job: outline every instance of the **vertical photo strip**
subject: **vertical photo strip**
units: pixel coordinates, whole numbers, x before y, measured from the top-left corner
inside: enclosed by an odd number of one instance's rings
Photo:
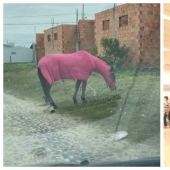
[[[164,166],[169,167],[170,167],[170,3],[165,3],[164,6],[164,13],[163,20],[164,26],[164,61],[163,65],[164,69],[163,76],[163,86],[164,90],[163,95],[164,93],[164,100],[163,111],[164,119],[162,115],[162,117],[164,122],[164,129],[163,133],[164,139]]]

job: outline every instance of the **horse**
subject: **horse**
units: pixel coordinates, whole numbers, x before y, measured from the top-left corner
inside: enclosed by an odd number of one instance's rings
[[[38,75],[42,88],[44,94],[44,98],[47,103],[53,108],[51,112],[53,112],[58,108],[56,104],[54,102],[50,94],[50,90],[52,86],[53,83],[60,80],[69,79],[73,79],[77,81],[75,86],[75,90],[74,94],[72,98],[74,104],[77,104],[77,101],[76,96],[82,82],[82,90],[81,99],[83,103],[86,103],[85,92],[88,78],[91,74],[92,72],[96,72],[103,76],[104,79],[111,91],[115,90],[116,88],[116,81],[115,83],[116,78],[112,67],[111,67],[102,60],[96,57],[85,51],[79,51],[74,53],[68,54],[49,54],[41,58],[38,63]]]

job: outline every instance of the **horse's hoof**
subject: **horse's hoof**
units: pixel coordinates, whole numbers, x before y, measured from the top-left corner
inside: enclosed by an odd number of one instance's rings
[[[50,109],[50,113],[55,113],[55,110],[53,108],[51,111]]]
[[[86,97],[81,97],[81,99],[83,103],[87,103],[87,102],[85,98]]]
[[[59,109],[58,108],[56,105],[52,107],[55,109]]]
[[[49,112],[52,113],[56,112],[55,111],[54,107],[52,106],[49,107]]]
[[[73,103],[76,104],[79,102],[73,100]]]
[[[49,111],[51,113],[55,113],[55,112],[58,107],[56,106],[50,106]]]
[[[76,104],[77,104],[77,100],[73,97],[73,103]]]

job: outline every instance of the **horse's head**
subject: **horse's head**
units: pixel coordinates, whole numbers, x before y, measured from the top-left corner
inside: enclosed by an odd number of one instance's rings
[[[114,73],[113,67],[111,67],[111,69],[109,71],[109,76],[107,80],[107,83],[111,91],[116,90],[116,77]]]

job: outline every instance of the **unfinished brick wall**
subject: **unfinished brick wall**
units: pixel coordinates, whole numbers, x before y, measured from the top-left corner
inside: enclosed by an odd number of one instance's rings
[[[95,20],[79,20],[79,30],[80,50],[91,52],[91,49],[95,44],[98,48],[98,54],[103,56],[103,50],[100,44],[101,38],[112,38],[115,31],[116,35],[120,42],[122,46],[124,44],[130,48],[129,59],[126,65],[132,67],[146,65],[153,61],[157,57],[160,55],[160,4],[126,4],[115,7],[115,18],[114,15],[114,8],[109,9],[95,14]],[[71,53],[76,51],[76,37],[75,35],[76,25],[67,25],[65,24],[57,26],[53,29],[54,47],[52,51],[52,36],[50,42],[48,39],[51,34],[51,29],[44,30],[44,38],[45,54],[54,53]],[[159,58],[154,62],[154,66],[160,66],[160,60]],[[113,25],[113,20],[115,20],[115,25]]]
[[[54,53],[70,53],[75,52],[76,48],[75,47],[76,42],[75,41],[75,34],[74,36],[75,29],[75,25],[61,25],[54,27],[53,32],[54,45],[52,43],[52,36],[50,41],[48,40],[48,36],[51,36],[51,29],[48,29],[44,31],[45,50],[45,54]],[[52,47],[54,46],[54,48]]]
[[[94,39],[94,20],[79,20],[78,26],[79,28],[79,34],[80,46],[80,50],[84,50],[89,52],[90,54],[91,52],[91,48],[94,47],[95,44]]]
[[[103,54],[103,51],[100,43],[101,39],[101,38],[106,37],[104,38],[109,38],[113,37],[113,16],[112,18],[113,13],[113,9],[110,9],[103,11],[95,14],[95,29],[94,27],[95,31],[95,44],[98,48],[98,52],[100,56],[101,55]],[[103,26],[104,22],[108,22],[107,21],[109,22],[108,28],[104,29]]]
[[[52,53],[52,41],[50,40],[49,42],[48,37],[49,36],[51,36],[51,29],[46,29],[48,30],[44,30],[44,39],[45,51],[45,55]]]
[[[49,47],[52,51],[53,53],[62,53],[63,49],[62,38],[63,40],[62,35],[62,25],[58,25],[60,26],[56,26],[53,31],[54,45],[54,49],[52,50],[52,42],[49,44],[51,44],[51,48],[49,45]]]
[[[39,33],[37,34],[36,35],[36,48],[37,52],[36,53],[38,62],[45,54],[44,39],[44,34],[43,33]]]
[[[128,63],[125,64],[132,67],[141,65],[145,65],[149,63],[159,56],[160,52],[160,4],[125,4],[116,7],[115,17],[116,37],[120,40],[121,45],[125,44],[128,47],[130,47],[130,52],[129,54],[130,58]],[[99,49],[97,50],[101,56],[103,51],[100,45],[100,41],[102,37],[113,38],[113,32],[112,23],[111,21],[109,29],[105,30],[102,29],[102,25],[103,21],[108,20],[113,21],[113,8],[99,13],[95,15],[95,42]],[[159,66],[160,62],[158,58],[154,63],[155,66]]]
[[[139,47],[140,54],[139,56],[140,62],[142,65],[146,65],[152,62],[155,58],[160,57],[160,4],[139,4],[139,6],[138,8],[140,13],[139,18],[140,23],[139,26],[140,29],[138,33],[138,38],[140,46]],[[160,64],[160,59],[158,58],[154,63],[155,66],[159,66]]]
[[[72,53],[76,51],[76,38],[75,34],[76,26],[74,25],[62,25],[62,53]]]
[[[129,56],[131,56],[131,57],[128,64],[135,65],[138,60],[139,54],[140,56],[139,46],[138,35],[139,29],[139,25],[140,21],[139,21],[138,17],[140,13],[138,9],[139,4],[123,4],[125,5],[117,6],[116,9],[116,38],[118,38],[120,42],[121,45],[125,44],[128,47],[130,47],[130,51]],[[121,25],[120,26],[121,18],[125,16],[127,16],[128,22],[127,24]]]

